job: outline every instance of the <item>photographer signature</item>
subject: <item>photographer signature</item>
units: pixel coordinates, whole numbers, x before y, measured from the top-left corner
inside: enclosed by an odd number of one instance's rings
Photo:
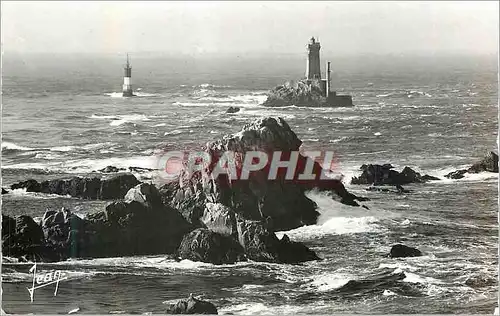
[[[38,274],[38,276],[36,272],[37,268],[36,261],[29,271],[30,273],[33,272],[33,283],[31,288],[27,288],[30,294],[31,303],[32,301],[33,303],[35,290],[52,284],[55,284],[54,296],[56,296],[58,290],[59,282],[69,279],[65,272],[61,271],[53,271],[46,273]]]

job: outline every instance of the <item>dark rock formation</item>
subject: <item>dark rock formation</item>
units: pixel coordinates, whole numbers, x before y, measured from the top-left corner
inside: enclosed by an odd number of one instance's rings
[[[240,108],[238,107],[234,107],[232,106],[228,108],[225,113],[230,113],[228,114],[236,113],[240,111]]]
[[[10,192],[6,190],[7,189],[2,188],[1,194],[6,194]]]
[[[166,311],[167,314],[218,314],[217,308],[212,303],[194,298],[191,294],[187,300],[181,300],[174,304],[170,304]]]
[[[59,211],[49,210],[45,213],[40,226],[28,216],[20,216],[15,220],[7,216],[3,216],[2,229],[2,244],[5,255],[9,256],[24,257],[39,261],[55,261],[62,260],[72,257],[85,258],[139,255],[170,254],[175,253],[184,235],[192,230],[192,226],[175,210],[165,206],[161,202],[158,191],[154,186],[143,183],[130,190],[125,201],[115,201],[106,206],[106,210],[88,215],[83,219],[65,209]]]
[[[114,166],[108,166],[102,169],[97,170],[102,173],[114,173],[125,170],[124,168],[118,168]]]
[[[165,206],[159,202],[159,193],[153,185],[141,184],[130,190],[134,193],[127,194],[127,200],[110,203],[104,211],[87,215],[86,219],[88,223],[86,231],[89,238],[82,251],[85,256],[100,257],[157,254],[170,254],[175,252],[184,235],[193,228],[177,211]]]
[[[468,170],[469,173],[489,172],[493,172],[498,173],[499,171],[499,158],[497,154],[493,152],[490,152],[482,159],[478,162],[472,165]]]
[[[219,203],[207,203],[203,215],[200,220],[204,226],[212,231],[223,235],[230,236],[237,236],[237,231],[236,218],[233,211],[227,207]]]
[[[447,178],[454,179],[459,179],[464,178],[466,173],[471,173],[490,172],[499,173],[499,163],[498,156],[495,152],[490,152],[482,159],[478,162],[472,165],[470,168],[457,170],[444,176]]]
[[[421,174],[408,167],[406,167],[400,172],[391,169],[395,168],[391,164],[377,165],[370,164],[368,165],[365,164],[360,167],[362,174],[358,177],[353,177],[350,184],[388,185],[400,185],[412,183],[423,183],[432,180],[439,180],[439,178],[427,175],[422,176]]]
[[[290,241],[286,234],[280,241],[275,234],[267,229],[261,222],[245,220],[238,222],[238,237],[239,243],[243,246],[247,258],[255,261],[259,261],[279,263],[287,263],[291,264],[319,259],[315,253],[304,245],[300,243]]]
[[[413,257],[422,256],[422,254],[420,250],[400,244],[395,244],[397,245],[392,246],[391,251],[390,249],[389,257],[393,258],[408,257]]]
[[[199,228],[185,235],[180,244],[178,251],[178,253],[181,258],[195,261],[199,261],[216,264],[229,264],[243,259],[243,248],[231,237],[222,235],[207,229]]]
[[[239,216],[244,219],[265,221],[269,218],[270,230],[288,230],[305,225],[314,224],[319,214],[316,210],[316,204],[304,195],[305,191],[314,188],[332,192],[334,198],[345,204],[352,205],[358,205],[355,200],[359,198],[347,191],[340,180],[330,179],[321,179],[323,169],[318,163],[305,156],[299,155],[296,171],[291,180],[285,178],[286,169],[279,169],[275,180],[269,180],[269,172],[271,161],[261,170],[251,172],[248,180],[240,179],[242,164],[239,159],[235,159],[235,170],[238,180],[231,180],[227,174],[223,173],[212,179],[211,174],[224,153],[229,152],[242,156],[249,151],[261,150],[271,157],[275,151],[281,151],[281,160],[287,160],[293,151],[298,151],[302,142],[298,138],[283,119],[270,117],[259,119],[250,124],[245,125],[239,133],[227,136],[222,139],[208,143],[205,152],[210,155],[212,163],[202,172],[198,171],[192,176],[184,169],[178,179],[162,187],[161,191],[164,202],[179,210],[188,221],[199,227],[204,227],[200,220],[204,213],[206,203],[219,203],[230,208]],[[298,175],[303,173],[308,163],[312,163],[314,179],[309,180],[299,180]]]
[[[137,173],[149,172],[154,171],[159,169],[148,168],[140,167],[128,167],[129,171],[132,172],[139,172]]]
[[[86,239],[85,232],[86,224],[85,220],[72,213],[68,210],[63,208],[61,211],[47,210],[42,219],[41,226],[46,243],[47,244],[51,245],[55,255],[61,260],[70,257],[79,257],[81,254],[79,250],[85,245]]]
[[[47,180],[40,183],[32,179],[14,184],[10,187],[13,189],[25,188],[29,192],[37,192],[62,195],[69,195],[73,197],[78,197],[86,199],[122,199],[129,189],[140,183],[132,174],[121,174],[105,179],[95,178],[86,178],[74,177],[70,179],[63,179]]]
[[[406,193],[410,193],[411,191],[406,189],[400,185],[399,184],[395,186],[395,189],[384,188],[373,186],[366,188],[367,192],[368,191],[387,192],[401,194]]]
[[[322,90],[318,81],[314,81],[310,84],[303,80],[300,81],[293,81],[287,82],[283,85],[277,86],[268,93],[268,97],[262,105],[272,107],[289,106],[293,105],[297,106],[314,107],[348,107],[353,106],[351,96],[337,96],[334,92],[327,98]]]
[[[444,176],[447,178],[454,179],[459,179],[464,178],[467,171],[466,169],[462,169],[460,170],[456,170],[458,171],[451,172]]]
[[[53,261],[57,260],[51,248],[46,245],[43,232],[41,228],[30,216],[24,215],[20,215],[14,219],[6,215],[2,215],[2,252],[3,256],[16,257],[23,261],[28,260],[35,261]]]

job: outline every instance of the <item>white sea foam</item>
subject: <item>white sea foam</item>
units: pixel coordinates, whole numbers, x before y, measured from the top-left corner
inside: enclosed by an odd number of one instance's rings
[[[368,210],[364,209],[355,210],[350,207],[337,202],[333,201],[331,197],[326,193],[314,191],[310,191],[305,194],[317,204],[320,215],[318,219],[318,224],[314,225],[304,226],[288,231],[277,232],[276,235],[280,238],[285,234],[294,240],[306,240],[318,238],[328,235],[332,235],[349,234],[379,231],[382,228],[377,224],[378,219],[371,214]]]
[[[131,115],[121,115],[117,118],[111,121],[110,124],[112,126],[118,126],[126,123],[140,121],[147,121],[151,120],[146,116],[141,114],[133,114]]]
[[[227,314],[234,315],[279,315],[296,314],[302,312],[310,311],[310,306],[305,307],[288,305],[268,306],[262,303],[243,303],[241,304],[233,305],[221,308],[219,311],[221,315]]]
[[[167,132],[164,133],[164,136],[173,135],[178,135],[183,133],[183,131],[177,129]]]
[[[312,288],[316,291],[323,292],[328,291],[342,287],[346,284],[351,280],[355,278],[353,275],[345,273],[324,273],[311,277],[312,281],[302,286],[308,288]]]
[[[16,150],[25,151],[34,150],[33,148],[17,145],[17,144],[9,142],[2,142],[1,146],[2,150],[6,149],[7,150]]]

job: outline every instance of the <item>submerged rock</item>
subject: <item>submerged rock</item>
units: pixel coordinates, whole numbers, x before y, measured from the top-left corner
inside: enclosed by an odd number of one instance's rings
[[[194,298],[191,294],[187,300],[181,300],[174,304],[170,304],[166,311],[167,314],[218,314],[217,308],[212,303]]]
[[[369,164],[369,165],[364,164],[359,168],[362,170],[362,174],[358,177],[353,177],[350,184],[388,185],[400,185],[412,183],[423,183],[432,180],[440,180],[439,178],[428,175],[422,175],[409,167],[406,167],[400,172],[393,170],[394,167],[390,164],[378,165]]]
[[[63,179],[47,180],[40,183],[32,179],[11,185],[11,189],[17,189],[24,188],[28,192],[38,192],[50,194],[67,195],[74,197],[78,197],[86,199],[122,199],[129,189],[140,183],[133,174],[120,174],[106,179],[96,178],[88,178],[74,177],[70,179]]]
[[[413,257],[422,256],[422,255],[421,251],[416,248],[410,247],[401,244],[397,244],[393,246],[392,247],[390,251],[389,256],[389,257],[394,258],[409,257]]]
[[[462,169],[460,170],[456,170],[458,171],[451,172],[444,176],[447,178],[454,179],[459,179],[464,178],[467,171],[466,169]]]
[[[238,107],[234,107],[233,106],[229,107],[226,111],[226,113],[233,114],[231,113],[236,113],[240,111],[240,108]]]

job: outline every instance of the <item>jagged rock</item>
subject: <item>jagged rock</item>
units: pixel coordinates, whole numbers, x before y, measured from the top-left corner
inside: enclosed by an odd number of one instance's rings
[[[237,235],[236,219],[235,215],[233,211],[227,207],[219,203],[207,203],[205,208],[204,213],[200,220],[205,226],[207,228],[214,232],[224,235],[231,236]]]
[[[104,173],[114,173],[125,170],[124,168],[120,168],[113,166],[105,166],[107,167],[98,170],[99,172]]]
[[[191,294],[187,300],[181,300],[174,304],[170,304],[166,311],[167,314],[218,314],[217,308],[212,303],[194,298]]]
[[[470,173],[477,173],[486,171],[489,172],[493,172],[498,173],[499,171],[499,158],[497,154],[493,152],[490,152],[480,161],[472,165],[467,171]]]
[[[41,227],[47,244],[50,244],[61,260],[70,257],[78,257],[81,255],[80,250],[85,245],[86,241],[85,231],[86,227],[86,221],[64,208],[59,211],[47,210],[44,215],[41,222]]]
[[[482,159],[478,162],[474,164],[468,169],[462,169],[451,172],[444,176],[447,178],[454,179],[459,179],[464,178],[466,173],[471,173],[490,172],[499,173],[499,163],[498,156],[495,152],[490,152]]]
[[[147,207],[162,207],[163,205],[158,189],[154,185],[146,183],[141,183],[136,186],[128,191],[124,198],[124,202],[129,202],[136,201],[142,204]]]
[[[146,203],[132,199],[113,202],[107,205],[105,211],[90,214],[85,217],[88,222],[87,233],[89,239],[83,252],[86,256],[97,257],[136,255],[171,254],[175,252],[185,234],[192,230],[192,226],[175,210],[158,203],[158,190],[153,186],[139,186],[131,190],[139,191]],[[126,194],[135,198],[135,194]]]
[[[395,189],[383,188],[375,186],[371,186],[365,189],[368,191],[386,192],[397,193],[397,194],[410,193],[411,191],[406,189],[400,185],[397,185],[396,184]]]
[[[3,187],[1,192],[2,196],[3,194],[7,194],[10,192],[5,189]]]
[[[233,106],[229,107],[226,111],[226,113],[233,114],[231,113],[236,113],[240,111],[240,108],[238,107],[234,107]]]
[[[358,177],[353,177],[350,184],[388,185],[400,185],[412,183],[423,183],[432,180],[439,180],[439,178],[427,175],[422,176],[421,174],[408,167],[406,167],[400,172],[391,169],[395,168],[391,164],[377,165],[370,164],[368,165],[365,164],[360,167],[362,174]]]
[[[106,179],[95,178],[86,178],[74,177],[70,179],[61,179],[47,180],[40,183],[32,179],[11,185],[11,189],[25,188],[29,192],[37,192],[62,195],[69,195],[73,197],[78,197],[86,199],[122,199],[129,189],[140,183],[132,174],[120,174]]]
[[[289,81],[282,85],[276,87],[269,92],[266,100],[262,105],[271,107],[290,106],[290,105],[312,107],[324,107],[353,106],[351,96],[338,96],[334,93],[331,94],[329,98],[326,98],[324,93],[321,88],[319,81],[313,81],[309,84],[303,80],[297,81]]]
[[[393,245],[390,251],[389,257],[393,258],[408,257],[413,257],[422,256],[422,254],[420,250],[400,244]]]
[[[251,172],[248,180],[235,180],[223,173],[212,179],[211,174],[224,153],[231,152],[242,156],[249,151],[261,150],[272,157],[273,152],[282,151],[281,160],[286,160],[292,152],[298,151],[302,143],[282,118],[267,117],[259,119],[247,125],[239,132],[207,144],[205,151],[211,158],[212,163],[203,172],[197,171],[193,176],[189,174],[186,167],[182,171],[178,179],[162,187],[160,191],[164,202],[179,210],[188,221],[198,227],[204,227],[200,220],[204,213],[206,203],[220,203],[232,209],[236,214],[244,219],[264,221],[269,217],[272,230],[287,230],[310,224],[315,224],[319,214],[316,210],[316,204],[304,195],[307,190],[317,188],[321,190],[334,192],[332,197],[347,205],[358,205],[356,201],[361,199],[347,191],[340,180],[332,179],[322,179],[322,167],[316,162],[312,162],[314,179],[308,180],[299,180],[298,175],[303,173],[311,158],[299,155],[296,170],[291,179],[285,179],[286,170],[282,168],[278,170],[276,180],[269,179],[271,161],[261,170]],[[242,164],[240,160],[235,159],[236,174],[241,175]]]
[[[130,172],[139,172],[137,173],[148,172],[158,170],[158,169],[147,168],[141,167],[130,167],[128,168]]]
[[[130,174],[122,174],[111,178],[103,180],[101,183],[100,195],[100,199],[112,199],[123,198],[128,191],[135,186],[140,183],[134,175]]]
[[[15,257],[22,261],[30,260],[43,261],[55,261],[57,258],[53,250],[45,245],[45,239],[41,228],[30,216],[24,215],[20,215],[14,219],[8,216],[2,215],[2,256]]]
[[[184,236],[178,249],[178,253],[181,258],[195,261],[199,261],[216,264],[229,264],[243,259],[243,248],[231,237],[219,234],[208,229],[198,228]]]
[[[17,189],[26,189],[27,192],[40,192],[40,184],[39,182],[33,179],[28,179],[30,180],[23,181],[16,184],[13,184],[11,187],[12,190]]]
[[[466,169],[462,169],[460,170],[456,170],[458,171],[451,172],[444,176],[447,178],[454,179],[460,179],[465,177],[465,173],[467,173],[467,171]]]
[[[246,257],[252,260],[257,261],[280,263],[287,263],[291,264],[319,259],[315,253],[304,245],[300,243],[290,241],[286,234],[280,241],[275,234],[271,232],[259,221],[253,221],[245,220],[237,222],[238,232],[238,240],[244,249]]]

